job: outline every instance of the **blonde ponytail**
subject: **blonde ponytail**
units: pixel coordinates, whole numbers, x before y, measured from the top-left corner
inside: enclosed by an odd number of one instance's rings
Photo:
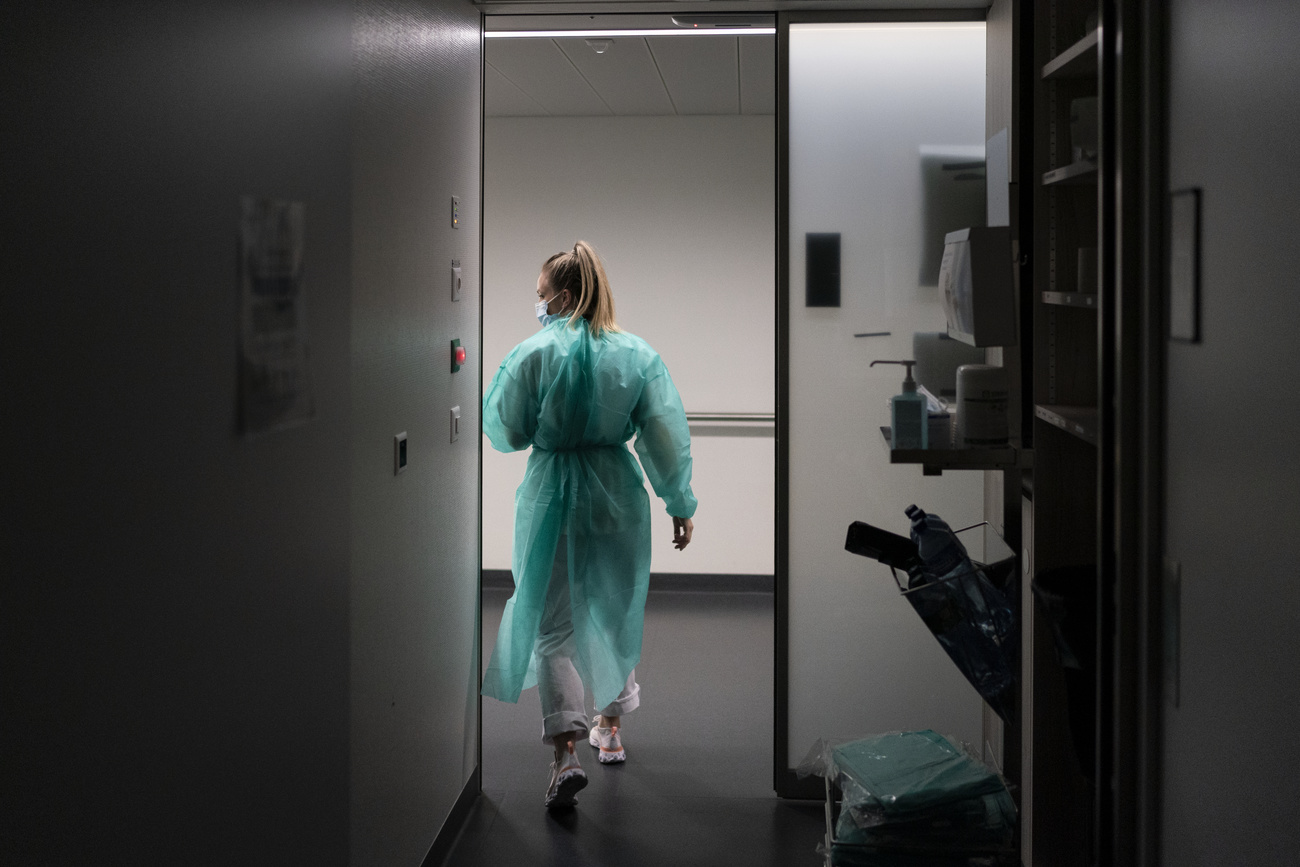
[[[555,254],[545,262],[542,270],[555,294],[567,290],[575,300],[574,315],[570,320],[569,327],[575,327],[578,315],[587,320],[594,336],[600,337],[605,331],[617,332],[621,331],[616,322],[613,296],[603,265],[597,253],[587,242],[579,240],[572,250]]]

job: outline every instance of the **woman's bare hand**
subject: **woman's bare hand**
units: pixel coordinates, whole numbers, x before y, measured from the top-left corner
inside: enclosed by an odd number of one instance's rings
[[[693,521],[688,518],[683,518],[673,517],[674,537],[674,547],[681,551],[690,543],[693,533]]]

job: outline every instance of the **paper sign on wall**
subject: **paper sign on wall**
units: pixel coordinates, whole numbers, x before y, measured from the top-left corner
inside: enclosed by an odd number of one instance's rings
[[[304,204],[245,196],[242,200],[240,235],[241,335],[239,362],[239,428],[246,435],[286,428],[313,418],[315,409],[310,375],[303,278]]]

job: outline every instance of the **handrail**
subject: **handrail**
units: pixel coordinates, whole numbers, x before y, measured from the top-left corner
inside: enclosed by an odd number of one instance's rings
[[[723,422],[746,423],[775,423],[776,418],[774,413],[696,413],[686,412],[687,422]]]

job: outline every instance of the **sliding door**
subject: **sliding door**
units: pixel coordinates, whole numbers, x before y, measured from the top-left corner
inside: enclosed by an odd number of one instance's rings
[[[856,519],[905,535],[905,508],[913,502],[961,527],[982,520],[983,473],[953,472],[926,477],[916,465],[892,465],[880,428],[889,424],[889,398],[902,390],[902,366],[868,366],[875,359],[898,360],[934,352],[946,327],[936,284],[946,221],[979,226],[984,220],[985,42],[983,22],[794,22],[781,28],[782,230],[778,245],[780,370],[776,787],[780,794],[816,796],[818,789],[796,781],[792,770],[819,737],[848,738],[895,730],[933,729],[979,747],[982,703],[901,595],[886,567],[844,551],[846,528]]]

